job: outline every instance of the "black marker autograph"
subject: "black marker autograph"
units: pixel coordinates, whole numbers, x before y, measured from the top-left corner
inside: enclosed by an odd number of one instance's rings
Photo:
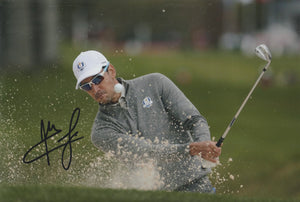
[[[78,131],[76,131],[72,136],[72,133],[76,126],[77,125],[80,114],[80,110],[81,109],[77,108],[73,111],[71,118],[68,133],[66,134],[61,138],[57,141],[58,143],[65,139],[66,137],[68,138],[67,142],[60,145],[52,149],[48,148],[47,140],[54,136],[58,134],[63,131],[60,129],[56,129],[55,125],[50,123],[50,121],[48,121],[47,128],[45,128],[45,125],[43,120],[41,120],[41,141],[39,142],[28,150],[25,154],[23,158],[23,162],[28,164],[33,162],[45,156],[47,157],[47,162],[50,167],[50,163],[49,154],[53,151],[60,148],[61,147],[63,147],[63,149],[61,161],[62,165],[65,170],[68,170],[71,164],[72,156],[72,148],[71,143],[72,143],[81,139],[85,137],[81,137],[74,139],[73,138],[78,135]],[[27,160],[26,158],[29,153],[35,148],[42,144],[46,145],[45,146],[45,153],[31,160]],[[64,154],[67,148],[69,149],[69,154],[70,152],[68,164],[69,165],[65,166],[64,159]],[[73,125],[73,117],[77,115],[75,123]],[[48,134],[49,132],[53,132],[52,134]]]

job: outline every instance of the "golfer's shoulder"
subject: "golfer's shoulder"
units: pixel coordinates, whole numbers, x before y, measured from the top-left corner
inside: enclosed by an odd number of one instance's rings
[[[160,84],[164,82],[169,80],[166,76],[160,73],[149,73],[151,74],[144,75],[137,78],[131,80],[132,83],[137,84],[146,83],[144,84],[152,83],[153,85],[158,84]]]
[[[108,128],[114,128],[115,123],[118,121],[115,117],[111,116],[111,114],[107,111],[109,110],[99,110],[94,120],[93,126],[93,130],[96,129],[99,131],[100,130],[106,130]]]

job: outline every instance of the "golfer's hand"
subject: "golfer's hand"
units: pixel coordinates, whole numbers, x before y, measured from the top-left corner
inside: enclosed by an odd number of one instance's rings
[[[189,145],[190,152],[189,152],[191,156],[197,155],[201,155],[202,158],[209,161],[216,163],[217,161],[217,159],[216,158],[220,156],[221,152],[221,148],[216,146],[216,143],[218,142],[208,141],[204,141],[202,142],[194,142]]]

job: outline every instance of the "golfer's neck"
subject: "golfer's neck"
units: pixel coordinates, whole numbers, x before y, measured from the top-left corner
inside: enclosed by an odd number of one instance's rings
[[[120,97],[121,97],[121,93],[115,93],[112,99],[112,103],[117,103],[118,102]]]

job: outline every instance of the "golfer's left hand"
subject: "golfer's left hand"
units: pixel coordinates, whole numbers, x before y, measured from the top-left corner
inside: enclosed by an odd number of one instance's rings
[[[217,147],[216,144],[218,142],[210,141],[205,141],[201,142],[194,142],[189,145],[190,151],[190,155],[192,156],[197,155],[201,155],[202,158],[209,161],[216,163],[217,163],[217,156],[218,158],[221,154],[221,147]]]

